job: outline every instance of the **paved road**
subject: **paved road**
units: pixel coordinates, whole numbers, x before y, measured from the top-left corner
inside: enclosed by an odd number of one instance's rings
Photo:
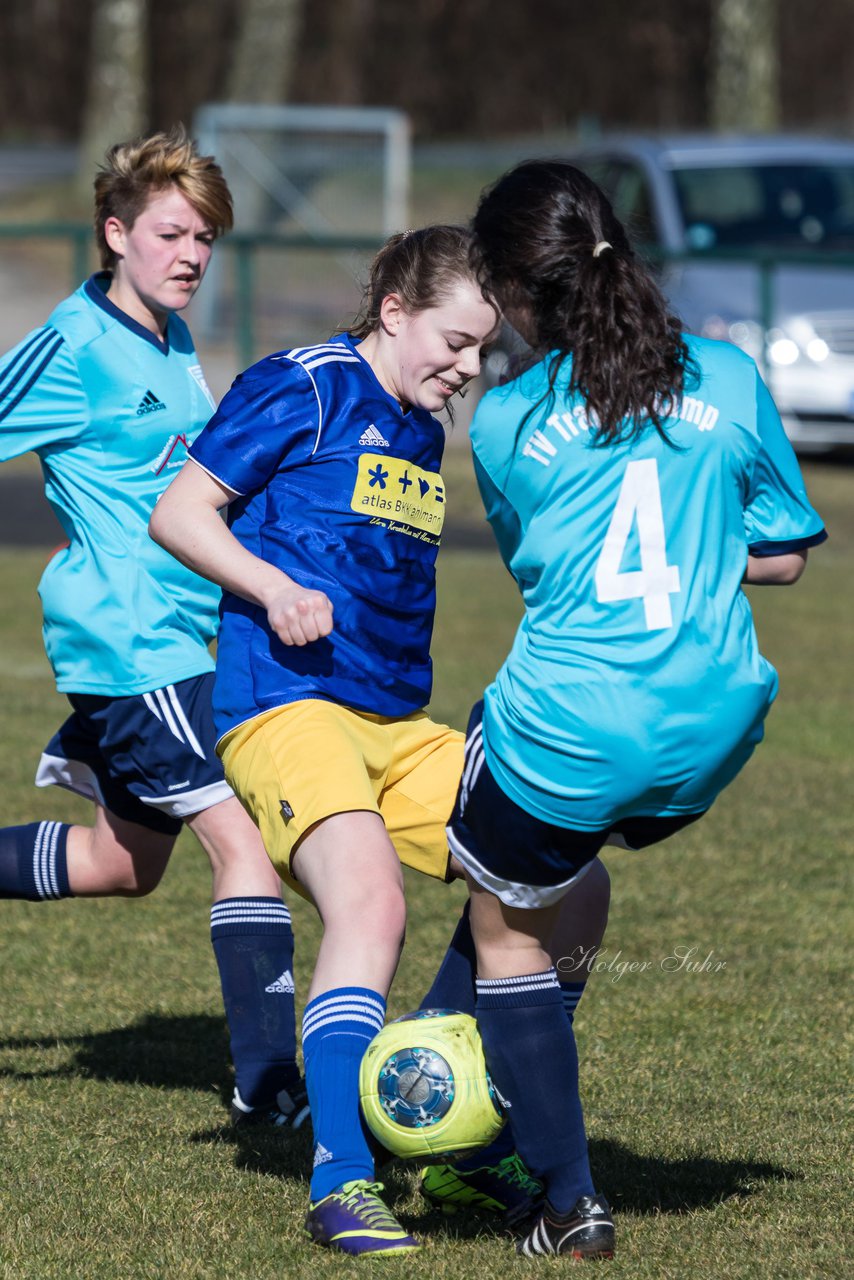
[[[0,545],[9,546],[53,548],[66,539],[61,527],[44,497],[41,481],[38,477],[0,476]]]

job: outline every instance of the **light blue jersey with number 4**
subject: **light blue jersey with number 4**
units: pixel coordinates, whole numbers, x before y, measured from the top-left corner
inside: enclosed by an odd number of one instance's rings
[[[749,604],[741,585],[749,554],[779,555],[824,541],[822,522],[808,502],[798,465],[769,394],[751,360],[731,345],[690,337],[687,342],[700,373],[667,423],[669,445],[650,427],[636,442],[595,447],[580,397],[567,393],[570,371],[565,365],[548,400],[547,360],[482,399],[471,430],[475,464],[486,509],[504,559],[524,597],[525,613],[510,654],[485,696],[484,743],[488,763],[501,787],[528,812],[565,828],[598,829],[626,816],[673,815],[702,811],[737,773],[763,735],[763,720],[777,691],[776,671],[759,653]]]

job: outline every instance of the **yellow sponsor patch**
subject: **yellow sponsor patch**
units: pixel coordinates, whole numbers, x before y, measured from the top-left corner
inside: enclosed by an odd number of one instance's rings
[[[444,483],[439,473],[424,470],[407,461],[383,454],[365,453],[359,456],[358,473],[351,501],[351,509],[386,524],[391,529],[406,533],[416,530],[439,538],[443,524],[445,507]]]

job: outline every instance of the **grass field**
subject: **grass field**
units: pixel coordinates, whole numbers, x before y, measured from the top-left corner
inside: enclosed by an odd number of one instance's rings
[[[641,855],[611,854],[614,900],[605,953],[576,1018],[595,1178],[619,1212],[619,1252],[606,1274],[638,1280],[685,1277],[840,1277],[851,1274],[850,1152],[845,1131],[850,1063],[845,1016],[852,920],[847,865],[850,857],[854,746],[851,707],[854,539],[854,470],[814,465],[807,470],[811,493],[832,534],[796,589],[753,591],[762,647],[780,669],[782,691],[760,752],[706,820],[669,844]],[[145,902],[0,903],[4,975],[0,1004],[0,1274],[8,1280],[284,1277],[374,1274],[374,1266],[328,1256],[301,1239],[308,1154],[305,1139],[235,1138],[224,1123],[230,1087],[225,1034],[208,931],[208,887],[205,861],[190,838],[182,837],[161,889]],[[44,554],[0,549],[0,665],[2,821],[7,824],[43,817],[85,818],[86,806],[61,793],[34,792],[31,782],[37,754],[65,712],[42,654],[34,589]],[[440,573],[441,603],[436,636],[436,715],[460,723],[507,648],[518,610],[509,581],[493,553],[445,551]],[[550,1275],[568,1263],[520,1262],[484,1219],[445,1220],[420,1206],[412,1170],[397,1166],[386,1181],[402,1219],[426,1241],[419,1258],[383,1262],[383,1274],[453,1278]],[[412,917],[406,952],[390,1001],[393,1015],[417,1004],[444,946],[462,894],[413,877],[407,884]],[[298,982],[304,991],[318,932],[309,909],[294,903]],[[450,480],[467,493],[463,460]]]

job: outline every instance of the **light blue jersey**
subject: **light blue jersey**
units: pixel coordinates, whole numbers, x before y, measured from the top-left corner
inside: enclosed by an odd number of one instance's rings
[[[30,334],[0,362],[0,462],[32,450],[41,458],[47,497],[70,542],[52,557],[41,579],[45,646],[61,691],[117,697],[142,693],[214,669],[208,646],[215,631],[219,590],[182,566],[148,537],[147,524],[156,500],[186,459],[187,449],[214,409],[186,324],[170,315],[165,343],[111,304],[105,295],[110,276],[98,274],[57,307],[44,327]]]
[[[705,809],[737,773],[763,735],[763,721],[778,688],[775,670],[759,653],[749,604],[741,586],[749,554],[776,555],[817,544],[827,535],[807,498],[797,463],[772,401],[752,361],[730,345],[688,337],[688,348],[702,375],[667,424],[670,446],[651,427],[633,442],[595,448],[580,397],[568,393],[568,364],[558,378],[555,397],[540,403],[547,391],[547,360],[483,399],[472,426],[473,451],[485,505],[505,562],[520,587],[527,608],[510,654],[485,696],[484,743],[487,761],[499,785],[522,808],[549,823],[585,830],[605,827],[622,817],[695,813]]]

